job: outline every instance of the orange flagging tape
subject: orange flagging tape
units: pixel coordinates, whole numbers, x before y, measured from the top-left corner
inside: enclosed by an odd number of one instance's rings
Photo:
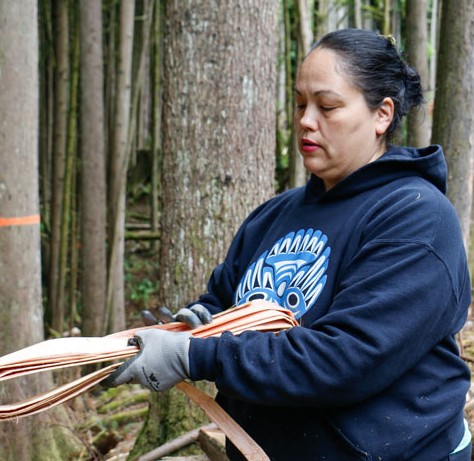
[[[21,217],[17,217],[5,218],[0,217],[0,227],[5,227],[25,225],[38,224],[40,223],[40,215],[35,215]]]

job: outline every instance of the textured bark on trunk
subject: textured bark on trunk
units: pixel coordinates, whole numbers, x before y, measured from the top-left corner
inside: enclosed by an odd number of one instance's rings
[[[217,1],[212,9],[206,1],[167,1],[164,63],[163,152],[163,198],[160,299],[174,308],[194,299],[203,289],[213,267],[223,256],[229,242],[242,220],[253,207],[274,194],[275,118],[275,97],[277,37],[277,2],[249,0],[241,2],[230,11],[227,2]]]
[[[441,21],[441,30],[440,34],[443,38],[440,42],[438,61],[437,86],[434,109],[432,142],[443,145],[448,165],[448,196],[455,206],[461,221],[466,249],[469,248],[469,237],[473,187],[474,145],[474,81],[472,77],[474,73],[474,3],[470,0],[460,0],[456,2],[446,1],[442,3]]]
[[[121,3],[120,18],[120,36],[118,74],[117,80],[114,124],[110,155],[109,201],[110,213],[109,227],[110,231],[109,236],[110,247],[109,264],[109,276],[107,290],[107,297],[108,331],[119,331],[125,329],[124,268],[124,238],[126,197],[127,145],[129,132],[131,95],[131,76],[133,44],[135,1],[131,0]]]
[[[428,5],[427,0],[407,0],[406,5],[406,16],[407,20],[406,31],[406,54],[411,65],[415,67],[420,75],[422,83],[424,89],[428,88],[429,82],[428,55],[427,51],[428,37],[428,27],[427,23],[428,11]],[[407,144],[417,147],[423,147],[428,145],[430,141],[431,122],[430,115],[426,106],[420,108],[416,108],[411,111],[408,116],[408,137]]]
[[[38,144],[39,111],[38,106],[38,59],[37,4],[34,0],[19,2],[0,2],[0,70],[0,106],[3,112],[0,127],[0,218],[8,218],[34,216],[39,215]],[[24,225],[5,225],[4,220],[0,232],[0,356],[43,340],[43,316],[41,288],[40,231],[39,223]],[[67,458],[67,442],[59,440],[59,428],[66,422],[59,417],[61,412],[55,413],[54,419],[48,411],[47,413],[11,423],[6,422],[0,425],[0,459],[7,461],[28,460],[59,460]],[[51,374],[42,374],[34,377],[14,380],[2,386],[2,401],[15,401],[46,390],[52,386]]]
[[[55,71],[55,83],[53,135],[53,183],[52,188],[50,258],[49,289],[49,303],[51,319],[54,328],[59,329],[59,325],[55,322],[62,318],[62,306],[58,306],[59,276],[59,266],[61,238],[61,227],[66,154],[68,110],[69,106],[69,33],[68,4],[67,0],[58,0],[54,8],[56,32],[55,49],[56,66]]]
[[[81,0],[80,5],[81,49],[81,78],[84,83],[81,87],[81,132],[82,176],[82,254],[83,332],[84,336],[100,336],[105,333],[106,269],[106,189],[104,119],[104,84],[103,69],[101,0]]]
[[[223,258],[232,238],[241,222],[254,207],[274,194],[275,132],[275,105],[278,2],[271,0],[243,0],[230,9],[226,0],[213,1],[211,8],[207,0],[171,0],[166,2],[164,17],[165,24],[163,96],[163,163],[159,302],[175,310],[195,299],[204,289],[212,270]],[[142,452],[199,424],[202,416],[180,393],[172,392],[152,396],[150,412],[136,450]]]

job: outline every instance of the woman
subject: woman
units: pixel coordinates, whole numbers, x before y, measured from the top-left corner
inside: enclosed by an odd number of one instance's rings
[[[470,302],[470,280],[458,219],[446,196],[446,166],[440,146],[418,149],[393,146],[388,142],[410,109],[424,102],[418,74],[403,61],[391,40],[369,31],[350,29],[330,33],[316,44],[303,63],[297,76],[295,121],[300,151],[311,177],[306,186],[283,193],[257,208],[240,227],[224,262],[215,269],[199,304],[213,313],[256,298],[269,299],[291,310],[303,325],[276,335],[250,331],[237,336],[227,333],[218,338],[196,339],[187,335],[153,331],[138,334],[143,351],[110,377],[109,386],[136,380],[156,390],[167,389],[183,378],[216,381],[219,402],[275,461],[315,460],[352,461],[358,460],[413,461],[470,460],[470,435],[462,415],[471,372],[460,358],[454,337],[464,324]],[[227,451],[231,460],[243,459],[230,444]],[[146,378],[153,374],[160,379],[157,385]]]

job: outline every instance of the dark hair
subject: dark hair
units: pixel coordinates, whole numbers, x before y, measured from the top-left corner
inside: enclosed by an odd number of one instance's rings
[[[394,101],[394,116],[385,136],[390,137],[400,126],[402,117],[406,115],[412,107],[420,106],[424,101],[420,77],[417,71],[406,63],[397,48],[393,36],[386,37],[371,31],[360,29],[342,29],[327,34],[312,47],[311,51],[317,48],[324,48],[334,51],[342,57],[341,68],[351,78],[351,83],[363,93],[368,106],[372,109],[380,108],[384,98],[389,97]]]

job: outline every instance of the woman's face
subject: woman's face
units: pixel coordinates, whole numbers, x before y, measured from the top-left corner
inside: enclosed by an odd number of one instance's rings
[[[393,101],[389,98],[385,98],[380,108],[375,110],[369,108],[361,91],[352,85],[349,78],[338,64],[341,58],[333,51],[318,47],[305,59],[298,73],[295,87],[296,95],[295,123],[299,149],[304,161],[305,168],[322,179],[327,190],[364,165],[379,158],[385,151],[384,134],[393,117]]]

